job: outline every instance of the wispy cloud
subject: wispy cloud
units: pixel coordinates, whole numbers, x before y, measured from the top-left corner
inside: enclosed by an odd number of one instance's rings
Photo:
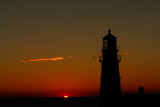
[[[42,61],[52,61],[63,60],[65,58],[61,57],[57,57],[53,58],[48,58],[36,59],[23,60],[20,60],[20,62],[29,62]]]
[[[131,53],[124,53],[122,54],[128,55]]]
[[[72,58],[72,56],[68,56],[68,58]]]

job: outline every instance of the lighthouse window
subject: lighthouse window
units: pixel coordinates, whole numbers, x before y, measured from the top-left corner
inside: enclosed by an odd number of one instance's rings
[[[107,40],[104,40],[104,42],[103,46],[104,50],[107,49]]]

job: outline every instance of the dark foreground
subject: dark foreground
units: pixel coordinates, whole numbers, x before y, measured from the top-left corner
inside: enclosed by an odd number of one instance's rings
[[[18,98],[12,99],[14,98],[10,99],[0,99],[0,107],[98,107],[98,98],[94,97],[89,97],[91,98],[85,97],[80,98],[76,97],[77,98],[66,98],[68,99],[62,98]]]
[[[12,98],[0,99],[0,107],[98,107],[98,97],[83,97],[77,98],[79,97],[74,98],[74,97],[72,98],[66,98],[68,99],[62,98]],[[159,94],[151,95],[143,95],[131,94],[123,97],[122,100],[121,107],[143,107],[147,106],[152,107],[160,107],[160,96]],[[112,107],[111,105],[110,107]]]

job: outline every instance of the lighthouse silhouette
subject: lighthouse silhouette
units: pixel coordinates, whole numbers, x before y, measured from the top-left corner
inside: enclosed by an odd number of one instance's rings
[[[120,106],[121,98],[121,87],[120,82],[119,65],[120,60],[121,62],[121,58],[122,57],[118,56],[117,42],[116,41],[117,38],[111,34],[111,30],[109,28],[107,35],[103,37],[103,46],[101,52],[102,52],[102,56],[100,56],[100,61],[102,66],[101,77],[100,92],[100,96],[99,107],[118,107]]]

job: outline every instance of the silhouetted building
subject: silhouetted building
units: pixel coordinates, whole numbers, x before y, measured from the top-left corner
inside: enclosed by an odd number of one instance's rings
[[[139,87],[139,95],[144,95],[144,87]]]
[[[100,97],[99,106],[101,107],[105,107],[109,106],[116,107],[120,105],[121,97],[121,87],[120,83],[119,66],[119,61],[121,60],[120,56],[117,55],[118,51],[117,48],[116,37],[111,34],[111,30],[109,28],[107,35],[103,37],[103,41],[102,56],[100,56],[100,61],[102,64],[101,80],[100,93]]]

